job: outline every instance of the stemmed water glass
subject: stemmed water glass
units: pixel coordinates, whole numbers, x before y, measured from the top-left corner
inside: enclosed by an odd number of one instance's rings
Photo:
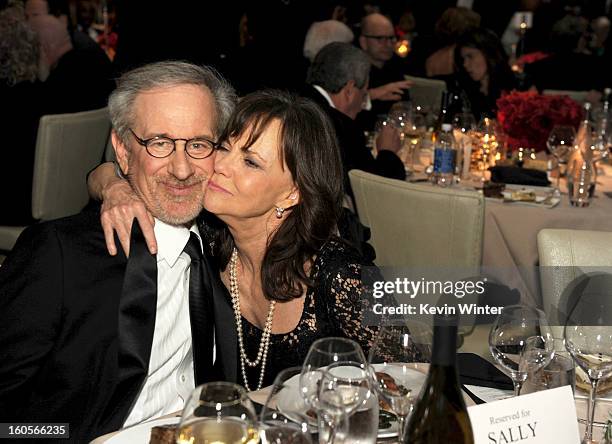
[[[361,363],[346,361],[341,361],[328,366],[322,374],[318,395],[319,433],[319,443],[337,443],[374,444],[377,438],[378,424],[378,401],[375,393],[372,388],[369,372]]]
[[[370,350],[368,358],[373,381],[375,381],[378,394],[386,403],[391,411],[398,417],[398,436],[403,436],[406,421],[413,408],[415,400],[426,378],[426,363],[431,362],[431,349],[432,339],[431,328],[418,322],[412,322],[410,328],[400,325],[396,326],[392,325],[381,328]]]
[[[492,327],[489,337],[489,348],[494,358],[508,374],[514,383],[514,395],[518,397],[523,383],[527,378],[529,371],[534,371],[547,365],[552,358],[554,347],[553,337],[545,315],[542,310],[522,305],[505,306],[501,313],[496,319]],[[528,339],[536,336],[539,346],[543,351],[542,355],[537,354],[525,353],[525,349]]]
[[[254,407],[245,389],[237,384],[226,382],[210,382],[197,387],[193,390],[184,407],[176,435],[176,443],[181,444],[185,443],[194,444],[213,442],[221,444],[255,443],[259,442],[256,416]]]
[[[547,147],[550,153],[554,156],[557,161],[558,170],[555,189],[555,194],[560,194],[560,187],[561,165],[566,165],[570,154],[573,149],[576,135],[575,129],[571,126],[557,125],[551,131],[547,140]]]
[[[612,275],[605,273],[592,273],[579,278],[573,289],[572,294],[573,300],[569,306],[572,307],[565,323],[564,332],[566,347],[574,360],[588,376],[591,385],[588,404],[586,428],[582,443],[587,444],[592,442],[593,425],[597,388],[600,380],[612,375],[612,303],[609,298],[612,287]]]
[[[349,366],[355,366],[365,372],[367,368],[367,361],[361,347],[356,342],[345,338],[330,337],[317,340],[312,344],[306,357],[300,375],[300,393],[307,405],[315,410],[319,419],[320,428],[326,426],[331,429],[330,434],[333,440],[337,434],[336,425],[340,423],[346,423],[344,416],[349,415],[346,411],[341,415],[328,416],[326,421],[324,418],[326,406],[320,402],[321,387],[323,378],[329,366],[345,363]],[[323,437],[324,433],[319,433],[319,441],[323,443],[327,442]]]

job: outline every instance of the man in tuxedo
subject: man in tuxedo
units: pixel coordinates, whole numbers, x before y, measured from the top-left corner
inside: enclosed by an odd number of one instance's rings
[[[303,94],[318,103],[330,117],[335,129],[341,153],[345,177],[345,189],[352,195],[347,173],[352,169],[358,169],[388,177],[405,180],[404,165],[397,155],[401,145],[397,130],[389,126],[384,128],[379,135],[376,143],[378,154],[375,159],[366,143],[365,135],[354,121],[367,97],[368,79],[370,63],[366,54],[361,50],[348,43],[335,42],[327,45],[319,51],[309,69],[307,79],[308,87]]]
[[[205,186],[213,168],[213,142],[234,108],[235,95],[231,87],[212,70],[180,62],[160,62],[139,68],[122,76],[108,102],[113,129],[112,138],[120,168],[156,220],[154,228],[158,244],[157,256],[149,253],[137,223],[133,225],[129,258],[122,253],[110,257],[106,251],[99,210],[86,210],[77,215],[28,227],[0,269],[0,417],[3,422],[70,423],[70,441],[81,443],[116,429],[181,409],[192,389],[198,384],[221,377],[212,366],[215,335],[218,349],[226,347],[213,322],[216,315],[232,317],[231,308],[220,293],[207,257],[202,255],[202,247],[195,219],[202,209]]]

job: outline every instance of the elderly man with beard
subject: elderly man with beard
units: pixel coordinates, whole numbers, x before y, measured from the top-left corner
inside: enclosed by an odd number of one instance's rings
[[[75,216],[33,226],[25,230],[0,270],[0,372],[0,418],[4,422],[69,423],[70,442],[86,442],[101,434],[181,409],[194,386],[223,377],[213,368],[214,339],[220,335],[213,320],[223,308],[194,221],[202,209],[204,191],[213,167],[214,141],[230,116],[236,98],[232,88],[212,70],[180,62],[159,62],[125,73],[108,102],[113,129],[112,138],[120,168],[155,219],[154,229],[159,246],[156,256],[149,253],[137,223],[133,227],[129,259],[121,252],[114,256],[107,255],[98,209],[86,210]]]

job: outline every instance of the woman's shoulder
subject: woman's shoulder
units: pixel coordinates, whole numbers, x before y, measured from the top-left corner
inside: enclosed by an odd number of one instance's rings
[[[374,267],[373,263],[367,260],[360,254],[358,250],[340,238],[334,237],[326,242],[322,247],[316,260],[315,265],[318,277],[325,279],[334,278],[338,276],[359,276],[363,267]]]

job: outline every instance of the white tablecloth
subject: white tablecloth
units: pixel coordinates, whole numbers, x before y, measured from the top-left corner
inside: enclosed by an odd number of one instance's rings
[[[595,194],[589,207],[583,208],[571,207],[567,193],[563,194],[559,205],[551,209],[522,205],[518,203],[507,203],[497,202],[487,199],[485,206],[485,221],[482,264],[485,269],[491,269],[504,284],[518,289],[524,302],[541,305],[541,300],[539,277],[535,266],[538,265],[537,234],[542,228],[554,228],[608,231],[612,231],[612,199],[603,194],[604,191],[612,191],[612,167],[604,165],[598,178]],[[565,181],[561,180],[561,188],[564,192]]]

